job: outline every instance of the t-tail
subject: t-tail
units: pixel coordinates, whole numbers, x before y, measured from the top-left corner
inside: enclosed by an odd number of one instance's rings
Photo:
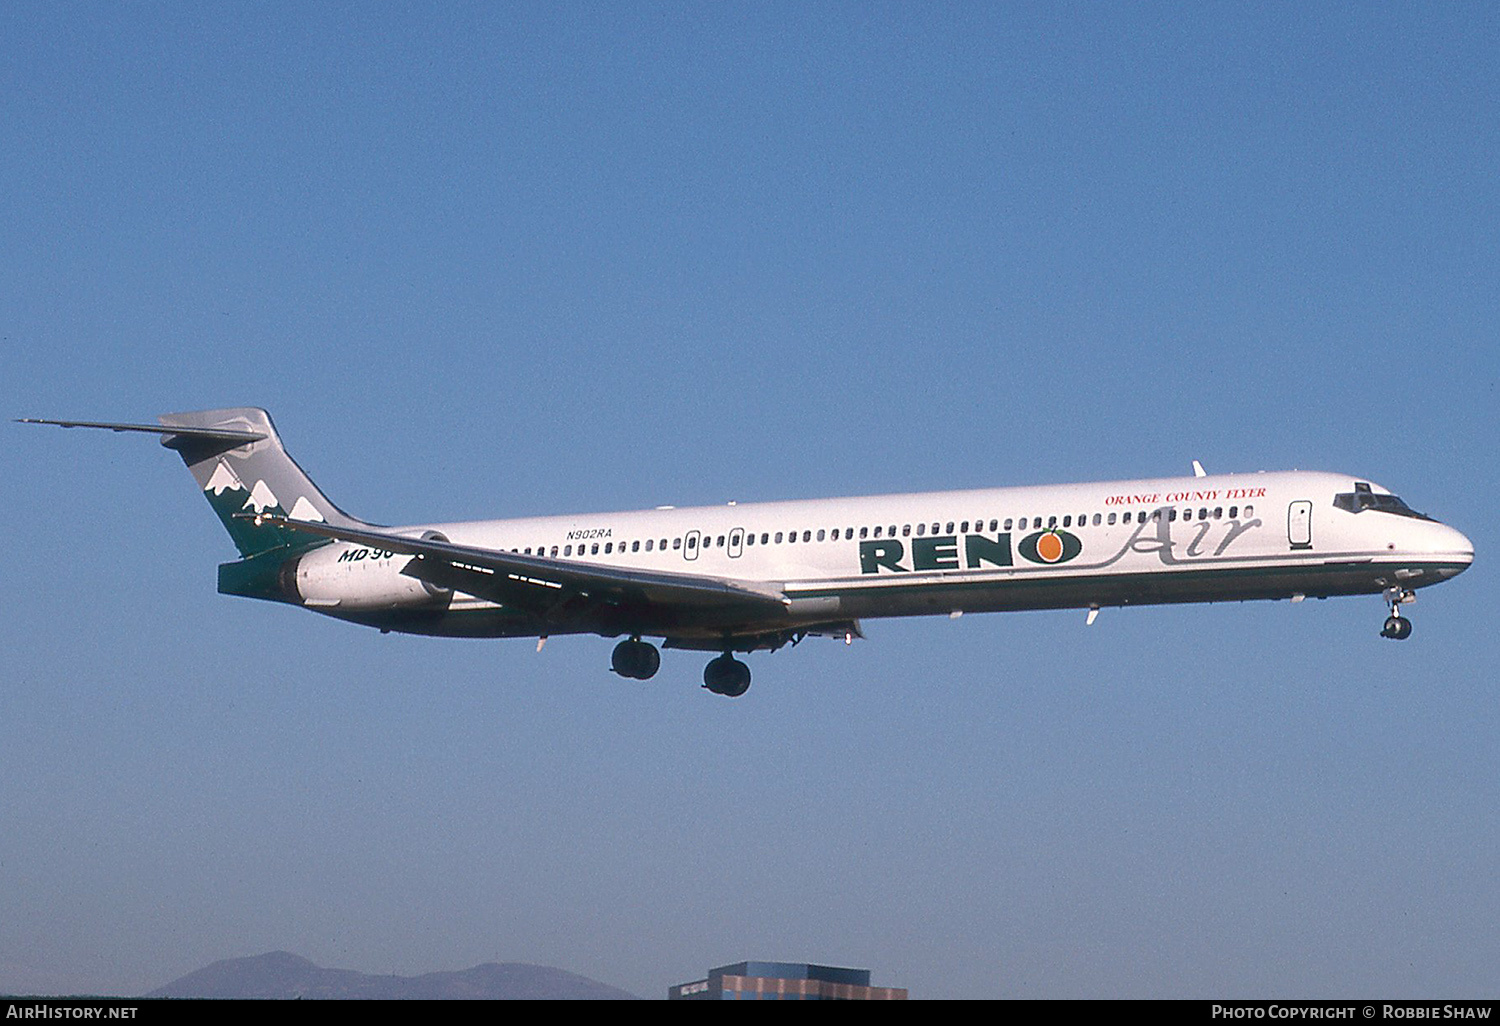
[[[297,520],[326,522],[340,527],[360,524],[331,503],[285,450],[267,411],[256,408],[234,408],[161,415],[158,419],[165,429],[182,428],[181,433],[163,433],[162,444],[179,453],[242,556],[250,558],[275,550],[303,549],[323,541],[269,522],[258,523],[248,514],[262,514]]]
[[[330,502],[285,450],[267,411],[257,408],[231,408],[168,414],[157,417],[161,425],[28,419],[23,422],[157,434],[163,445],[178,452],[243,558],[219,567],[219,592],[284,601],[295,600],[295,584],[283,579],[283,569],[294,566],[291,557],[329,542],[276,524],[274,518],[325,522],[336,527],[362,525]],[[254,514],[270,514],[266,521],[258,522]]]

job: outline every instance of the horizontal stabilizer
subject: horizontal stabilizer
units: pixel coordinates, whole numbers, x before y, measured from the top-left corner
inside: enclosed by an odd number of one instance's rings
[[[30,418],[20,418],[15,422],[22,423],[53,425],[68,428],[80,427],[85,428],[105,429],[117,432],[136,432],[151,433],[164,436],[164,441],[169,443],[171,437],[217,441],[248,443],[264,440],[267,436],[257,432],[219,428],[173,427],[156,425],[100,422],[66,421]]]

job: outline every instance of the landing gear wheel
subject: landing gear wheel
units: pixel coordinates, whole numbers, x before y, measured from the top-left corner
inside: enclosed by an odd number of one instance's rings
[[[738,697],[747,692],[751,678],[750,668],[727,653],[710,661],[705,668],[703,678],[705,687],[713,693],[733,697]]]
[[[661,657],[659,651],[654,645],[643,642],[637,642],[640,661],[637,669],[636,678],[642,680],[651,679],[658,671],[661,664]]]
[[[1412,631],[1411,621],[1401,616],[1401,605],[1415,601],[1416,596],[1414,591],[1393,586],[1385,589],[1383,596],[1390,608],[1390,615],[1387,619],[1381,632],[1381,636],[1395,640],[1403,640],[1409,637]]]
[[[619,643],[614,649],[611,662],[612,670],[620,676],[634,679],[645,680],[654,676],[660,667],[660,654],[654,645],[635,639],[629,639]]]

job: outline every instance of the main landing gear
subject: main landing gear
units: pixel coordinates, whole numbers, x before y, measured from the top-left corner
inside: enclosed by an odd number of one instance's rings
[[[611,664],[612,671],[623,677],[641,680],[651,679],[660,669],[661,657],[656,646],[636,638],[631,638],[618,643],[612,653]],[[713,693],[738,698],[747,691],[751,678],[749,666],[726,653],[708,662],[703,675],[704,687]]]
[[[1392,588],[1385,591],[1384,597],[1390,603],[1391,614],[1385,621],[1381,636],[1395,640],[1405,640],[1412,632],[1412,624],[1410,620],[1401,616],[1400,609],[1401,604],[1415,601],[1415,592],[1408,590]]]
[[[733,697],[738,697],[744,694],[750,685],[751,675],[749,667],[727,653],[712,660],[706,665],[703,676],[704,686],[713,693]]]
[[[634,679],[645,680],[655,676],[660,666],[661,658],[656,646],[634,638],[620,642],[614,649],[611,662],[612,670],[621,676]]]

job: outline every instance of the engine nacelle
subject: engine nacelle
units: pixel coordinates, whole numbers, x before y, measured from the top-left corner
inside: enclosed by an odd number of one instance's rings
[[[302,603],[313,608],[334,608],[351,611],[370,611],[402,608],[423,609],[447,606],[452,592],[400,572],[414,558],[410,555],[349,543],[337,543],[308,552],[290,566],[290,581]]]

